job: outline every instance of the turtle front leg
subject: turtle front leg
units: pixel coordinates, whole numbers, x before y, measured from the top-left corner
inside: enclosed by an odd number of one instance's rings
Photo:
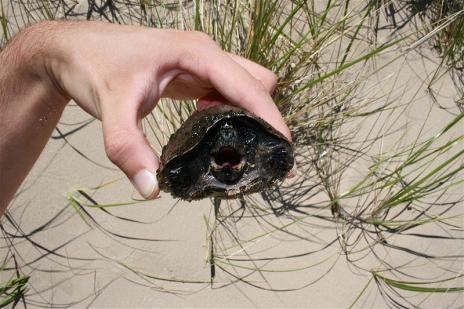
[[[213,284],[216,272],[214,257],[214,244],[213,231],[211,231],[210,238],[210,252],[209,256],[210,272],[210,284],[212,288]],[[214,210],[215,220],[215,224],[217,224],[218,220],[219,213],[219,209],[222,199],[214,196],[213,200]]]
[[[214,207],[214,211],[215,219],[218,220],[219,210],[219,209],[222,199],[218,197],[214,197],[213,200]]]

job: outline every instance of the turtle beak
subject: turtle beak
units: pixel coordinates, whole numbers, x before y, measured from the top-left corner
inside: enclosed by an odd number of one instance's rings
[[[238,181],[242,175],[246,165],[246,158],[239,152],[233,147],[228,146],[221,148],[211,156],[211,169],[216,179],[227,184],[232,184]]]

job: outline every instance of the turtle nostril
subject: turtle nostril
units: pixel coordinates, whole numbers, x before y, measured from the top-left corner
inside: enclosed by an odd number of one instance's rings
[[[222,167],[227,165],[231,167],[234,167],[240,164],[242,160],[242,156],[238,151],[231,147],[224,147],[214,154],[213,155],[213,159],[215,164],[221,167]]]

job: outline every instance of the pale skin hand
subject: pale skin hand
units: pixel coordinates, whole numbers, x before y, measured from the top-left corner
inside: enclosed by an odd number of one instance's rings
[[[58,121],[68,101],[73,98],[85,111],[102,121],[106,153],[111,161],[121,169],[145,198],[154,198],[160,193],[155,176],[159,163],[140,127],[141,119],[151,112],[160,98],[189,99],[200,98],[198,105],[200,109],[216,104],[227,103],[242,107],[263,118],[291,140],[290,132],[269,94],[275,86],[276,76],[268,70],[246,59],[224,52],[207,35],[200,33],[115,25],[97,22],[45,22],[28,28],[17,36],[0,54],[0,154],[0,214],[2,213],[41,152]]]

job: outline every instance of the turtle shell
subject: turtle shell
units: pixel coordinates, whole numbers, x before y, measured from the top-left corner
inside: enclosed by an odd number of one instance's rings
[[[277,181],[283,179],[293,166],[293,152],[290,142],[278,131],[262,119],[242,109],[226,105],[219,105],[195,113],[189,117],[171,137],[167,145],[163,148],[158,173],[160,187],[163,191],[170,192],[173,196],[187,200],[199,199],[213,196],[227,198],[233,198],[241,195],[260,191],[271,186]]]

